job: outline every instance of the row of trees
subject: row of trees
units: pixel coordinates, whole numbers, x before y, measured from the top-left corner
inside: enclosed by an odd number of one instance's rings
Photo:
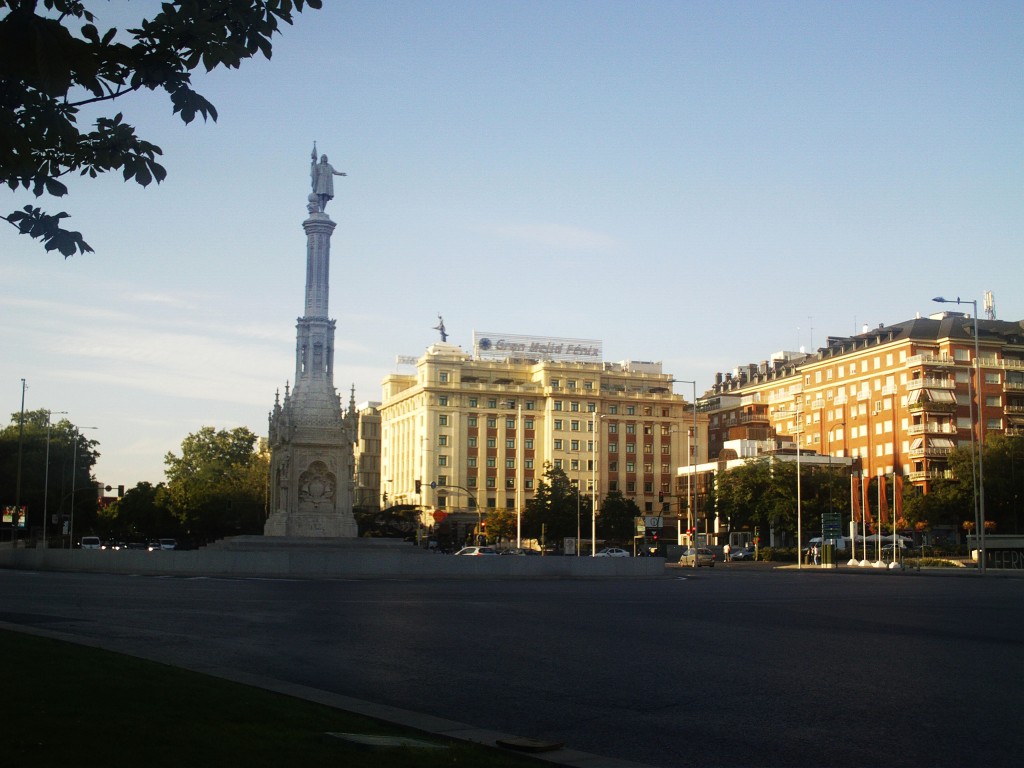
[[[62,535],[74,517],[74,538],[90,533],[106,538],[138,540],[168,537],[205,542],[228,535],[261,533],[265,517],[269,454],[257,450],[258,437],[247,428],[220,430],[207,426],[186,437],[178,454],[170,452],[165,455],[165,481],[155,485],[145,481],[125,490],[122,498],[107,497],[100,503],[103,494],[92,471],[99,456],[98,443],[65,418],[52,423],[47,410],[25,411],[23,428],[20,412],[12,414],[12,423],[0,431],[0,504],[14,506],[18,485],[20,452],[20,505],[27,510],[27,528],[34,538],[42,538],[45,502],[46,530],[54,547],[72,543]]]
[[[728,520],[731,529],[757,528],[796,532],[796,462],[773,462],[768,458],[757,458],[719,475],[717,488],[706,500],[705,509],[716,509],[719,515]],[[903,483],[901,502],[902,512],[894,524],[899,531],[923,531],[939,527],[973,529],[976,491],[976,459],[970,448],[955,449],[948,458],[949,476],[932,480],[927,496],[909,483]],[[988,529],[1003,533],[1024,533],[1021,504],[1024,499],[1024,436],[987,435],[984,450],[986,515]],[[845,468],[803,465],[801,469],[801,512],[804,531],[819,531],[822,512],[839,511],[848,520],[851,514],[850,480]],[[872,478],[868,494],[873,510],[876,503],[878,478]],[[895,490],[890,476],[887,481],[886,497],[892,510]]]

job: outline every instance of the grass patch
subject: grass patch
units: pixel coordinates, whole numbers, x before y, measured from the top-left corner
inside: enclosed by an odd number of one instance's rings
[[[494,749],[441,739],[321,705],[128,656],[16,632],[0,631],[0,657],[8,662],[0,675],[4,680],[4,765],[14,768],[69,766],[115,768],[203,767],[244,765],[248,768],[316,767],[429,768],[456,765],[480,766],[484,768],[522,768],[539,765],[534,760]],[[389,748],[370,751],[324,736],[330,732],[404,736],[446,745],[446,749]]]

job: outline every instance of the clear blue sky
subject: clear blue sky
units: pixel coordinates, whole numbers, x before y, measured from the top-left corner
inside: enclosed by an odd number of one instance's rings
[[[328,2],[324,11],[306,11],[276,39],[273,59],[196,77],[193,84],[220,110],[218,123],[181,125],[163,94],[142,95],[118,106],[146,139],[162,146],[169,179],[146,190],[111,177],[71,183],[71,196],[44,205],[69,212],[97,253],[63,260],[6,227],[0,231],[0,378],[4,413],[18,411],[23,377],[27,379],[26,408],[63,411],[100,443],[96,478],[111,485],[163,480],[163,456],[204,425],[266,433],[267,413],[294,370],[295,319],[303,312],[305,204],[312,142],[343,172],[328,212],[338,224],[332,243],[331,316],[337,319],[336,386],[346,395],[354,383],[357,401],[380,400],[380,379],[396,369],[395,355],[418,355],[437,338],[436,315],[442,313],[452,341],[469,350],[473,330],[601,339],[607,360],[661,360],[666,371],[706,389],[718,372],[880,323],[893,323],[941,309],[929,300],[939,294],[979,300],[992,289],[1000,319],[1024,320],[1024,6],[1019,2],[477,2]],[[94,3],[101,21],[125,27],[153,3]],[[33,200],[4,191],[6,212]]]

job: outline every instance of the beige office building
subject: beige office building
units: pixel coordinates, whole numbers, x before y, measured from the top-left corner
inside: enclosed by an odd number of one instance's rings
[[[656,362],[603,362],[600,342],[475,333],[473,353],[445,342],[432,345],[415,363],[415,374],[392,374],[384,379],[381,406],[381,492],[388,494],[389,503],[421,505],[426,526],[452,512],[473,519],[491,509],[521,510],[532,497],[549,464],[560,469],[587,494],[596,494],[598,504],[612,490],[634,499],[643,513],[656,514],[672,501],[677,466],[700,461],[706,418],[698,418],[698,435],[692,440],[693,409],[683,396],[673,393],[673,378]]]

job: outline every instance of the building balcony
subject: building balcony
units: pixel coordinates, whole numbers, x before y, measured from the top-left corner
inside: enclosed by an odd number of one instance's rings
[[[1024,391],[1024,382],[1016,382],[1004,381],[1004,390],[1009,391]]]
[[[911,412],[953,413],[955,413],[958,407],[957,403],[939,403],[918,401],[917,403],[908,404],[907,408]]]
[[[933,389],[955,389],[956,384],[953,378],[923,378],[912,380],[906,383],[906,387],[907,391],[911,391],[924,388]]]
[[[910,458],[946,458],[951,454],[953,449],[945,448],[928,447],[924,448],[910,449],[908,453]]]
[[[919,483],[951,477],[951,471],[944,469],[942,470],[932,469],[921,471],[913,471],[907,474],[909,481],[913,483]]]
[[[947,356],[938,356],[921,354],[909,357],[906,362],[906,367],[909,368],[923,366],[931,366],[952,367],[956,365],[956,360]]]
[[[921,435],[925,434],[936,435],[957,435],[957,428],[953,425],[934,422],[910,425],[907,430],[907,435]]]

